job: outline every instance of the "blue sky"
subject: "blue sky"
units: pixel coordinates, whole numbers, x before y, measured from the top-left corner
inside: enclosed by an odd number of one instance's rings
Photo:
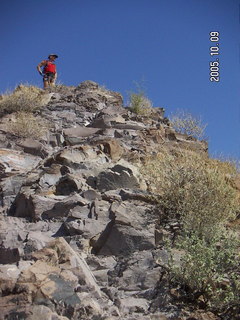
[[[36,65],[51,53],[56,53],[60,56],[57,61],[59,81],[66,85],[76,85],[85,80],[92,80],[122,94],[126,105],[128,92],[135,89],[134,82],[144,81],[146,94],[155,106],[165,107],[167,116],[181,108],[201,117],[208,125],[206,131],[208,137],[210,155],[236,158],[240,159],[240,52],[239,34],[240,35],[239,15],[240,0],[50,0],[0,0],[0,37],[1,41],[0,62],[0,93],[11,90],[22,81],[42,87],[42,80],[36,70]],[[220,82],[209,82],[209,62],[214,60],[219,59]],[[211,31],[219,31],[219,56],[210,56],[210,47],[216,44],[210,42],[209,35]]]

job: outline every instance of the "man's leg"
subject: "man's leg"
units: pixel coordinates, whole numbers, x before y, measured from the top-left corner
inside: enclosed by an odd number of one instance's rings
[[[46,73],[43,78],[43,85],[44,89],[47,89],[48,88],[50,84],[48,75]]]
[[[48,81],[44,81],[43,83],[44,89],[47,89],[49,86],[49,82]]]
[[[50,77],[49,80],[49,84],[52,88],[53,87],[55,86],[55,82],[56,80],[54,75]]]

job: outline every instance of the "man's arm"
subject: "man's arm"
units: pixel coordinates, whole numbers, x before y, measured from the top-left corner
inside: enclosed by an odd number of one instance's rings
[[[44,60],[38,64],[37,67],[38,72],[42,75],[42,72],[41,67],[45,66],[46,64],[46,60]]]

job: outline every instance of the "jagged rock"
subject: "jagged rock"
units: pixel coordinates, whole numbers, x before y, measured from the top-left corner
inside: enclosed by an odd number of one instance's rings
[[[88,200],[92,201],[98,199],[102,198],[101,197],[101,195],[97,192],[94,190],[88,189],[90,190],[83,191],[81,195],[82,197],[87,199]]]
[[[75,169],[77,169],[80,165],[86,158],[84,154],[85,153],[78,150],[73,150],[65,149],[57,154],[55,157],[56,161],[61,164],[64,165],[71,167],[72,167]]]
[[[87,264],[88,264],[92,271],[97,270],[101,270],[112,269],[116,266],[117,262],[114,258],[114,257],[111,256],[107,257],[109,256],[102,257],[104,256],[99,257],[94,255],[88,255],[88,256],[86,259]]]
[[[145,230],[140,231],[130,226],[115,224],[108,232],[110,233],[105,241],[105,243],[99,248],[100,241],[97,241],[93,246],[93,252],[102,255],[128,255],[132,252],[139,250],[146,250],[154,248],[154,237],[149,231]]]
[[[123,201],[128,200],[137,200],[148,203],[155,203],[154,195],[153,195],[148,192],[144,190],[139,190],[125,189],[121,189],[119,193],[120,196]]]
[[[38,164],[41,160],[41,158],[36,156],[28,155],[28,156],[19,151],[6,149],[0,149],[0,156],[1,172],[1,176],[3,176],[3,174],[7,174],[7,175],[19,173],[25,173],[38,165]]]
[[[64,134],[65,140],[68,145],[74,145],[79,144],[83,142],[83,138],[90,137],[97,133],[100,130],[98,129],[86,127],[81,127],[79,126],[75,128],[71,128],[64,130]]]
[[[69,195],[74,192],[79,192],[83,186],[82,180],[79,180],[75,178],[75,177],[68,174],[60,178],[56,185],[56,190],[55,194],[58,195]]]
[[[85,238],[90,239],[95,236],[103,232],[109,222],[109,218],[108,220],[107,218],[98,220],[94,219],[89,219],[87,216],[84,220],[84,218],[78,219],[68,218],[64,224],[64,225],[66,229],[70,235],[81,235]]]
[[[100,113],[89,125],[89,127],[96,128],[106,129],[107,128],[114,128],[118,125],[123,124],[125,124],[125,119],[120,115],[108,115]]]
[[[48,156],[49,152],[48,152],[46,147],[41,143],[40,142],[30,138],[28,138],[18,144],[22,149],[23,147],[23,151],[27,153],[31,154],[35,156],[40,156],[38,157],[44,158]]]
[[[44,233],[41,231],[31,231],[29,232],[28,232],[26,240],[24,247],[24,254],[27,255],[37,250],[39,250],[46,246],[46,244],[52,240],[53,231],[52,233],[52,231],[44,232]]]
[[[20,254],[18,248],[14,248],[12,249],[8,248],[4,248],[0,247],[0,264],[9,264],[17,262],[20,260]]]
[[[24,222],[17,218],[10,217],[6,218],[0,220],[0,240],[2,248],[11,249],[20,248],[20,243],[26,240],[27,234],[26,227]]]
[[[1,245],[2,253],[6,253],[11,252],[13,253],[17,251],[17,255],[15,259],[14,257],[15,263],[25,256],[29,256],[29,254],[33,251],[39,250],[45,246],[59,230],[62,223],[60,222],[54,222],[50,223],[46,221],[40,221],[36,223],[32,223],[22,218],[12,217],[8,216],[0,224],[0,241]],[[5,262],[1,259],[0,263],[7,263],[13,262],[12,257],[8,254],[4,256]]]
[[[38,182],[38,184],[42,189],[46,189],[47,190],[54,186],[57,186],[59,182],[60,178],[61,180],[62,175],[59,169],[59,172],[53,173],[55,172],[50,173],[52,172],[47,173],[47,172],[42,175]]]
[[[134,295],[142,298],[147,299],[155,294],[155,285],[159,282],[161,275],[161,267],[157,266],[155,260],[150,252],[146,251],[136,252],[130,256],[128,260],[120,260],[108,273],[109,279],[109,284],[114,287]]]
[[[133,174],[132,170],[130,168],[122,166],[123,165],[116,165],[109,170],[110,171],[105,171],[100,173],[97,178],[97,187],[101,192],[105,191],[117,189],[122,188],[139,188],[139,183],[137,179]]]
[[[82,283],[92,288],[93,291],[100,297],[102,296],[101,292],[94,278],[83,257],[79,256],[68,244],[63,238],[58,238],[50,243],[46,248],[49,248],[54,250],[58,257],[58,264],[62,266],[66,270],[70,271],[76,276],[75,281],[79,281],[77,277],[82,277]],[[50,260],[45,258],[45,249],[42,249],[32,256],[39,260],[46,261]],[[61,273],[62,275],[62,270]]]
[[[65,229],[69,232],[70,235],[82,235],[82,237],[86,239],[90,239],[94,237],[101,237],[101,234],[104,233],[107,227],[111,220],[109,217],[109,204],[104,201],[99,201],[97,200],[93,201],[89,207],[76,207],[70,211],[67,219],[64,224]]]
[[[148,128],[149,127],[145,125],[145,124],[133,121],[128,121],[125,123],[118,123],[114,124],[114,126],[113,127],[117,129],[132,130],[143,130]]]
[[[89,169],[96,169],[94,170],[98,172],[100,170],[96,167],[101,165],[103,166],[108,163],[108,160],[105,153],[101,152],[97,147],[83,146],[82,146],[78,148],[80,149],[66,149],[58,153],[54,158],[54,161],[53,159],[49,159],[46,165],[50,162],[55,161],[60,164],[68,167],[73,169],[74,170],[81,170],[82,172],[85,170],[89,171]]]
[[[123,102],[122,96],[118,93],[110,91],[100,87],[97,83],[95,83],[92,81],[83,81],[75,90],[76,100],[79,106],[83,105],[86,109],[90,109],[95,111],[100,110],[101,110],[106,106],[111,106],[116,108],[116,114],[120,106],[120,108],[122,108]]]
[[[33,258],[37,261],[22,271],[18,277],[16,269],[13,276],[16,281],[15,288],[18,287],[19,294],[15,294],[15,299],[20,307],[17,312],[22,308],[23,313],[28,317],[28,311],[32,304],[51,306],[52,310],[56,304],[58,305],[55,310],[61,315],[65,314],[67,318],[76,319],[77,312],[86,309],[90,303],[96,307],[92,310],[92,314],[101,314],[102,308],[97,309],[97,299],[101,298],[102,294],[95,280],[84,259],[73,251],[64,239],[56,239],[43,249],[33,254]],[[0,304],[7,303],[8,307],[1,312],[4,319],[7,314],[13,314],[16,310],[14,305],[9,303],[13,297],[10,292],[0,299]],[[83,292],[91,292],[92,302],[82,304],[83,296]],[[22,291],[26,299],[22,299]]]
[[[127,314],[131,314],[135,312],[138,313],[144,313],[148,310],[149,306],[149,305],[146,299],[137,298],[131,297],[126,297],[128,298],[119,299],[116,301],[116,305],[119,307],[120,311],[121,312],[125,315]]]
[[[83,198],[79,195],[65,196],[52,196],[50,197],[33,194],[31,190],[25,189],[24,192],[19,193],[10,209],[9,214],[13,216],[18,217],[28,218],[34,221],[37,221],[41,219],[49,219],[53,218],[56,219],[66,217],[71,209],[78,205],[86,205],[88,202]]]
[[[4,208],[9,208],[15,198],[17,193],[20,191],[21,187],[25,181],[26,180],[26,176],[22,173],[23,174],[16,174],[6,178],[2,179],[1,184],[0,204],[1,207]]]
[[[64,316],[60,316],[55,312],[54,312],[49,308],[47,306],[41,305],[35,305],[31,307],[29,311],[29,315],[27,316],[26,320],[40,320],[38,319],[45,320],[52,320],[50,319],[59,320],[69,320],[69,318]]]
[[[115,202],[111,205],[110,210],[110,217],[114,220],[116,224],[125,225],[131,226],[136,228],[137,229],[142,227],[143,229],[147,222],[150,229],[151,227],[150,220],[148,216],[147,212],[150,208],[146,206],[142,205],[136,205],[137,210],[133,210],[133,203],[131,202],[127,202],[121,203]]]
[[[119,143],[118,141],[112,139],[110,140],[101,142],[101,143],[103,146],[103,152],[109,155],[112,160],[119,161],[122,156],[124,152],[123,148],[122,147]]]

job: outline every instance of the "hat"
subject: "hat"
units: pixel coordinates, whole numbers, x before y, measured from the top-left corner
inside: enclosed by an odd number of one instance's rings
[[[49,60],[50,56],[55,56],[55,58],[58,58],[58,55],[54,54],[50,54],[48,57]]]

